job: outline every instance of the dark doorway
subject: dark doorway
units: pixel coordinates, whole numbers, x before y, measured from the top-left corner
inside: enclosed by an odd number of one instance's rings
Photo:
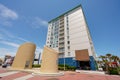
[[[79,61],[79,65],[81,70],[90,70],[90,62],[88,61]]]
[[[30,61],[26,61],[25,68],[28,68],[30,63]]]

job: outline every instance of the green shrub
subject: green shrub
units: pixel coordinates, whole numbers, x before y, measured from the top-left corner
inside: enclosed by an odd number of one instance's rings
[[[120,76],[120,67],[118,67],[118,73]]]
[[[120,67],[118,67],[118,71],[120,72]]]
[[[59,70],[64,70],[64,67],[58,67]]]
[[[67,69],[70,70],[75,70],[77,68],[73,66],[68,66]]]
[[[75,70],[76,68],[77,67],[66,65],[65,66],[65,70]],[[64,70],[64,64],[60,64],[58,68],[60,70]]]
[[[110,67],[108,69],[109,74],[114,75],[118,75],[119,73],[119,72],[118,68],[114,68]]]
[[[32,67],[35,68],[40,68],[42,66],[38,64],[33,64]]]

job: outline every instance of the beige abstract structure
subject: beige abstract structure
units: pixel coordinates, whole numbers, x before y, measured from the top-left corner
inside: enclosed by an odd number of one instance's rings
[[[36,45],[32,43],[25,43],[23,44],[19,47],[16,55],[12,65],[12,69],[31,69],[32,67],[32,63],[34,59],[34,55],[36,47]]]
[[[53,49],[50,48],[46,46],[45,45],[42,56],[42,60],[40,72],[43,73],[58,73],[58,52]]]

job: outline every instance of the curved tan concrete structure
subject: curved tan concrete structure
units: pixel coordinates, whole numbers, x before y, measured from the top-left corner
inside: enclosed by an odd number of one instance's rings
[[[49,48],[50,47],[45,46],[42,54],[42,60],[40,72],[43,73],[58,73],[58,52],[53,49]]]
[[[36,45],[32,43],[25,43],[23,44],[19,47],[16,55],[12,65],[12,69],[26,69],[24,68],[31,69],[32,67],[32,63],[34,59],[34,55],[36,47]]]

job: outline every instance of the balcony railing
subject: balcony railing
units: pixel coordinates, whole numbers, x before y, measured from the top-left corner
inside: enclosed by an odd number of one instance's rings
[[[63,27],[64,25],[65,24],[60,24],[60,27]]]
[[[63,34],[63,36],[59,36],[59,40],[60,39],[62,38],[63,40],[64,36]]]
[[[65,21],[62,21],[61,20],[60,25],[65,23],[63,22]]]
[[[62,32],[59,32],[59,36],[60,36],[64,35],[64,31],[60,31]]]
[[[59,52],[59,54],[64,54],[64,52]]]
[[[59,45],[59,48],[63,48],[65,46],[63,45]]]
[[[63,53],[65,51],[63,50],[59,50],[60,53]]]
[[[63,40],[59,40],[59,43],[63,43],[65,41]]]
[[[64,27],[60,27],[59,30],[59,31],[64,30]]]

